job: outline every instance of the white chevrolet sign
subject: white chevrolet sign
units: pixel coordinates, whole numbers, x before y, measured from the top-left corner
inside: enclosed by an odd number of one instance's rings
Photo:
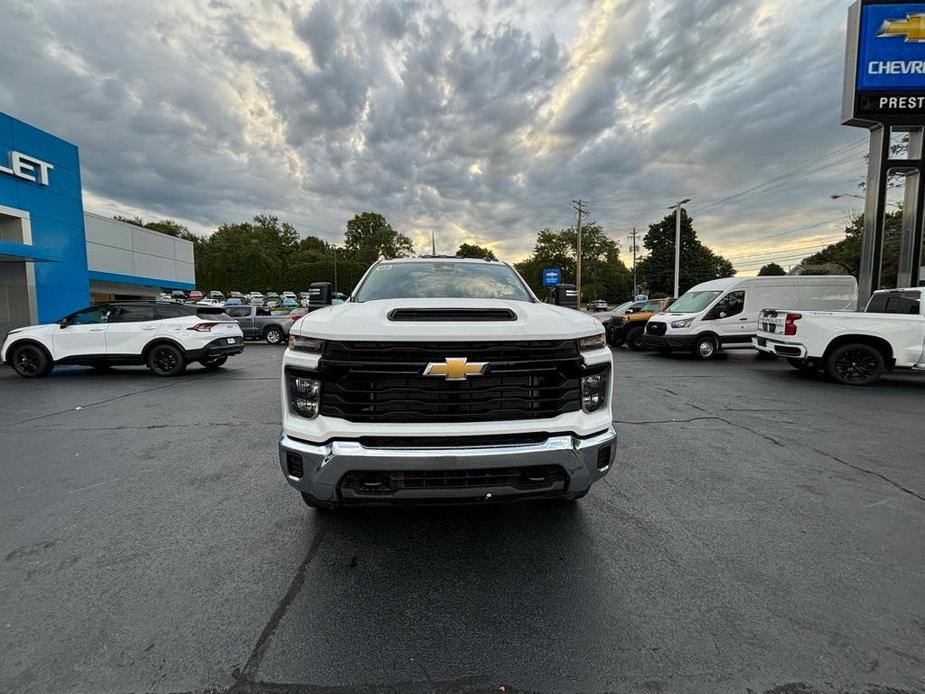
[[[16,151],[9,151],[7,158],[8,166],[0,165],[0,173],[2,173],[44,185],[49,185],[49,171],[55,168],[49,163],[24,154]]]

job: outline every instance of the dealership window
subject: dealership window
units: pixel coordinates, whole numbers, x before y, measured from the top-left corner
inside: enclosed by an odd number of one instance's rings
[[[24,219],[22,217],[0,212],[0,241],[12,242],[23,244],[29,241],[26,237]]]

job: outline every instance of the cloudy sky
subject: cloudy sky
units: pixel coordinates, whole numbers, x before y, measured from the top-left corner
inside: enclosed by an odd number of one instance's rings
[[[769,259],[786,265],[839,235],[846,215],[862,203],[852,198],[830,200],[832,193],[853,193],[865,170],[865,131],[838,125],[847,0],[581,0],[422,0],[413,2],[172,0],[153,2],[6,0],[0,54],[0,110],[79,144],[87,210],[179,219],[199,233],[261,213],[276,213],[305,233],[340,241],[346,220],[361,210],[377,210],[424,249],[432,229],[437,231],[438,251],[449,252],[464,240],[490,245],[505,259],[518,260],[531,251],[537,229],[573,223],[572,199],[587,199],[592,217],[626,248],[628,232],[660,218],[671,201],[687,196],[701,238],[728,256],[746,275]]]

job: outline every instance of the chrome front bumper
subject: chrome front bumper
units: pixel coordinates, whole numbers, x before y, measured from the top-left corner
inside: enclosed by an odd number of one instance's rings
[[[297,440],[281,434],[279,440],[279,461],[287,482],[317,503],[331,506],[343,503],[395,503],[421,501],[445,501],[449,503],[508,500],[527,497],[570,496],[586,492],[592,483],[605,475],[614,461],[617,436],[612,426],[605,431],[586,438],[557,433],[540,443],[462,448],[369,448],[355,441],[334,441],[319,445]],[[560,466],[567,475],[567,482],[542,488],[523,489],[516,486],[476,487],[402,488],[392,492],[366,495],[342,494],[339,484],[344,475],[352,471],[375,472],[400,472],[482,470],[493,468],[515,468],[532,466]],[[301,477],[290,473],[298,470],[297,461],[301,463]]]

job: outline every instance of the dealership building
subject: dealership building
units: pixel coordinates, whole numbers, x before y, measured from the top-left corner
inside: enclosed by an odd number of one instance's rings
[[[164,289],[195,289],[194,250],[191,242],[84,211],[83,207],[78,146],[0,112],[0,338],[11,328],[38,322],[51,322],[93,303],[117,299],[153,298]]]

